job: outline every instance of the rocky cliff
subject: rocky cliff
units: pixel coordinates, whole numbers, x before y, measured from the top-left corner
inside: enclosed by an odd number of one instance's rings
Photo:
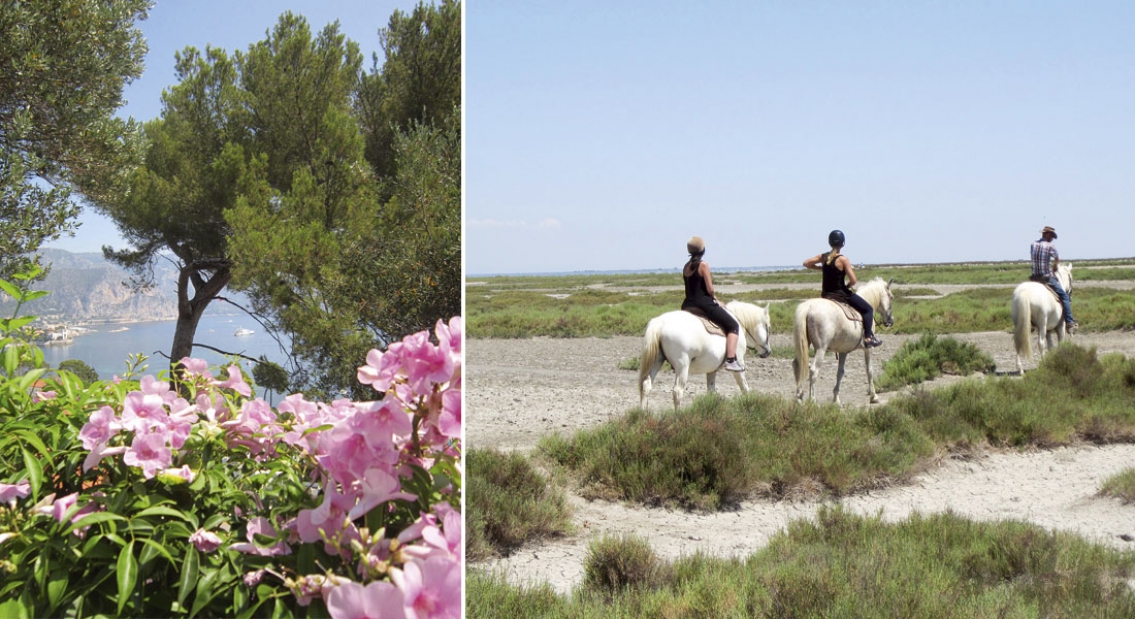
[[[52,264],[46,280],[33,284],[32,289],[51,292],[48,296],[29,302],[19,312],[25,315],[34,315],[51,322],[82,323],[162,320],[176,318],[176,270],[172,264],[163,262],[155,267],[157,285],[148,291],[136,292],[124,283],[131,279],[128,272],[104,260],[101,254],[93,253],[76,254],[56,249],[43,250],[44,263]],[[0,293],[0,315],[10,316],[13,309],[13,301]]]

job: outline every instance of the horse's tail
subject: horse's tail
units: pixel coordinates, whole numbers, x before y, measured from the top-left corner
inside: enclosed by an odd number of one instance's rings
[[[639,377],[638,383],[640,395],[640,400],[643,396],[643,390],[644,382],[649,375],[654,365],[662,354],[661,345],[662,322],[658,317],[650,320],[646,328],[644,346],[640,360]]]
[[[1011,313],[1014,324],[1014,344],[1018,357],[1031,357],[1031,304],[1027,290],[1019,288],[1015,291],[1012,301]]]
[[[802,376],[807,372],[809,355],[809,344],[807,331],[808,310],[806,302],[801,302],[795,310],[793,335],[795,354],[793,364],[794,374],[799,387]]]

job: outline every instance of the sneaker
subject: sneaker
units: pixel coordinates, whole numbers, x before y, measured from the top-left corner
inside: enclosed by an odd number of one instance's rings
[[[1079,323],[1074,321],[1066,322],[1066,331],[1070,333],[1073,332],[1079,328]]]
[[[883,343],[881,340],[874,336],[869,339],[865,339],[864,344],[864,348],[871,348],[879,346]]]
[[[734,359],[726,361],[723,366],[725,370],[733,372],[744,372],[747,368],[738,361],[734,357]]]

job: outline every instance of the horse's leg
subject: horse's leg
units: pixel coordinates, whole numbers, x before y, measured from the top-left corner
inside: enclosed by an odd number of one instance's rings
[[[826,348],[816,347],[813,360],[809,367],[809,399],[815,400],[814,388],[819,376],[821,363],[826,353]]]
[[[871,350],[868,348],[864,348],[868,388],[869,403],[878,403],[879,399],[873,385],[873,380],[871,364]]]
[[[836,404],[840,404],[839,394],[841,384],[845,371],[845,366],[848,353],[836,353],[837,363],[838,361],[835,385],[833,391],[833,399]]]
[[[687,357],[678,360],[675,369],[676,376],[673,394],[674,407],[678,410],[687,383],[690,361]],[[672,359],[671,364],[675,363]]]
[[[647,396],[651,390],[655,379],[658,373],[661,369],[666,359],[660,355],[658,359],[653,364],[647,377],[643,380],[642,389],[642,394],[640,398],[640,408],[646,408],[646,402]]]
[[[745,375],[745,372],[731,372],[736,380],[738,386],[742,393],[748,393],[749,389]],[[739,355],[738,359],[743,365],[743,361]]]
[[[1043,359],[1047,351],[1047,328],[1048,330],[1047,316],[1047,312],[1043,312],[1037,322],[1038,338],[1039,358]]]
[[[718,372],[715,371],[707,373],[706,377],[707,385],[707,392],[712,393],[716,393],[716,376]]]

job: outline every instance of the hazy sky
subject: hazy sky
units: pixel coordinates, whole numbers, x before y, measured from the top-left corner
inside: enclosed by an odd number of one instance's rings
[[[1057,245],[1065,259],[1135,256],[1135,2],[754,2],[474,1],[466,5],[466,159],[465,230],[467,275],[608,269],[678,268],[685,259],[685,241],[694,233],[706,238],[706,260],[716,267],[793,265],[825,249],[829,230],[840,227],[849,237],[845,252],[858,264],[1024,259],[1041,226],[1054,225],[1060,236]]]
[[[267,31],[275,25],[280,15],[288,10],[305,16],[314,33],[338,19],[342,33],[358,44],[364,56],[364,69],[371,70],[373,53],[381,54],[377,31],[388,25],[390,16],[396,8],[408,13],[417,4],[416,0],[158,0],[148,19],[140,23],[149,48],[146,58],[144,74],[127,87],[124,95],[128,102],[119,115],[145,121],[161,115],[161,91],[176,84],[174,53],[190,45],[202,50],[209,44],[229,52],[246,51],[249,45],[264,39]],[[62,239],[47,246],[77,252],[98,252],[105,243],[119,247],[124,243],[111,221],[87,209],[80,218],[82,224],[75,237]]]

